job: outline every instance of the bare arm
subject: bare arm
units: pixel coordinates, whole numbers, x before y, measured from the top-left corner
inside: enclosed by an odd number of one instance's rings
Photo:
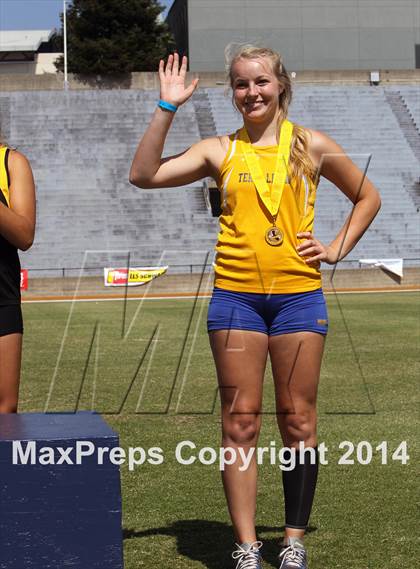
[[[0,202],[0,234],[13,245],[21,250],[25,250],[29,249],[33,242],[35,229],[35,186],[31,168],[29,162],[23,155],[16,151],[9,152],[9,159],[8,163],[10,178],[10,208]]]
[[[310,264],[322,261],[333,264],[342,259],[352,250],[363,235],[380,209],[381,201],[377,190],[345,153],[341,146],[324,134],[316,131],[311,131],[312,137],[310,148],[311,157],[320,170],[320,174],[329,180],[350,199],[354,207],[338,234],[328,246],[324,246],[309,233],[299,233],[298,238],[307,238],[297,249],[301,255],[307,257],[306,262]]]
[[[174,118],[174,113],[157,107],[151,121],[138,146],[131,166],[129,178],[130,183],[142,188],[154,188],[183,185],[210,175],[208,160],[208,152],[214,142],[208,141],[201,141],[179,154],[162,159],[162,153],[167,134]],[[187,101],[192,95],[198,84],[198,79],[194,80],[189,87],[185,87],[185,80],[187,65],[187,57],[183,58],[180,68],[178,54],[169,56],[166,67],[161,59],[159,67],[160,91],[160,98],[166,102],[178,107]]]

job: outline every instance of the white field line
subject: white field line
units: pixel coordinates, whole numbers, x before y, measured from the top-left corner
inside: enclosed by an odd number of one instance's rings
[[[149,300],[153,301],[160,300],[174,300],[195,299],[197,295],[178,295],[174,294],[160,297],[127,297],[127,299],[121,298],[105,298],[101,297],[93,298],[83,298],[79,299],[75,298],[51,299],[32,299],[28,300],[22,299],[22,304],[41,303],[55,303],[78,302],[120,302],[125,300],[129,301],[138,300]],[[323,293],[326,295],[367,294],[404,293],[409,293],[420,292],[420,288],[413,289],[397,289],[393,290],[388,289],[384,290],[380,289],[375,290],[347,291],[328,291]],[[200,293],[199,298],[202,299],[207,299],[211,298],[211,294],[201,295]]]

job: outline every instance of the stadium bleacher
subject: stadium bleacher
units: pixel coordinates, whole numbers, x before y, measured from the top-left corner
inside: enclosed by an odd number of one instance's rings
[[[37,238],[33,248],[22,256],[24,267],[36,269],[81,267],[85,250],[129,250],[132,263],[151,264],[158,263],[164,250],[167,264],[177,265],[202,264],[206,251],[212,251],[217,237],[217,222],[206,210],[200,181],[186,188],[155,190],[139,190],[128,184],[128,173],[135,147],[155,108],[158,95],[155,91],[114,90],[10,92],[0,95],[1,128],[4,138],[30,158],[37,184],[38,216]],[[336,140],[363,170],[371,153],[368,175],[381,192],[383,203],[381,212],[364,238],[349,256],[353,260],[369,257],[402,257],[418,265],[420,234],[419,213],[410,191],[418,180],[419,172],[418,162],[387,98],[387,89],[400,92],[414,120],[419,124],[417,87],[406,85],[396,88],[343,85],[297,85],[290,111],[291,120],[326,133]],[[206,88],[178,112],[165,147],[165,154],[177,154],[206,134],[232,132],[241,125],[240,119],[223,87]],[[328,181],[322,180],[318,192],[316,232],[321,240],[330,241],[351,209],[351,204]],[[101,253],[94,263],[110,261],[110,256]]]
[[[164,249],[178,250],[178,263],[201,263],[202,256],[191,251],[212,248],[216,222],[207,215],[200,183],[184,189],[142,191],[131,186],[128,181],[129,168],[136,145],[156,105],[156,95],[153,91],[96,91],[12,93],[1,97],[4,110],[9,109],[10,126],[3,136],[30,158],[37,185],[38,215],[37,237],[32,249],[21,256],[27,268],[81,267],[85,250],[130,250],[132,262],[152,265],[159,260]],[[166,143],[165,154],[175,154],[200,138],[193,105],[189,103],[182,108]],[[100,263],[101,256],[89,256]],[[169,259],[174,262],[172,254]]]
[[[418,85],[402,85],[397,88],[399,92],[403,98],[407,106],[409,111],[413,118],[417,128],[420,133],[420,94]]]

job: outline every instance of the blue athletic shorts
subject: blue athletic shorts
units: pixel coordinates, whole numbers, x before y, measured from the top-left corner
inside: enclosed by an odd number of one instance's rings
[[[315,332],[326,335],[328,328],[328,317],[325,299],[321,288],[313,291],[289,294],[267,294],[237,292],[214,288],[208,311],[208,331],[231,329],[247,330],[261,332],[271,336],[303,331]]]

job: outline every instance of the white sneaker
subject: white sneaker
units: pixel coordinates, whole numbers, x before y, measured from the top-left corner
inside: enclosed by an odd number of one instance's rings
[[[237,564],[235,569],[262,569],[262,560],[261,555],[259,550],[262,546],[262,542],[256,541],[250,544],[248,543],[244,543],[241,545],[236,544],[237,548],[232,554],[233,559],[237,560]]]
[[[287,544],[283,545],[279,555],[279,560],[280,564],[279,569],[308,569],[307,562],[307,558],[306,551],[302,542],[297,538],[288,538]]]

